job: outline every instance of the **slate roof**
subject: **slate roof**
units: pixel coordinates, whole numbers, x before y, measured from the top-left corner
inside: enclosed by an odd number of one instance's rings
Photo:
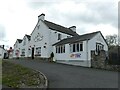
[[[22,41],[22,39],[17,39],[17,40],[20,44]]]
[[[44,21],[44,22],[50,29],[61,32],[67,34],[74,36],[77,36],[78,34],[70,29],[71,28],[67,28],[62,26],[49,21],[45,20]]]
[[[98,33],[102,33],[99,31],[95,32],[82,35],[72,37],[61,40],[61,41],[54,44],[53,43],[53,47],[55,45],[60,45],[64,44],[77,42],[80,41],[90,40],[92,38]]]
[[[31,39],[31,36],[30,35],[26,35],[26,36],[30,42]]]

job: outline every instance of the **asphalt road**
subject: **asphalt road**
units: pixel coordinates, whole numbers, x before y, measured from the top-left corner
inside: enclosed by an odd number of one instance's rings
[[[94,69],[90,68],[86,68],[75,66],[73,66],[61,64],[46,62],[34,60],[8,60],[15,63],[20,64],[26,67],[32,68],[33,69],[38,70],[45,74],[49,81],[49,88],[118,88],[118,72],[109,71]]]

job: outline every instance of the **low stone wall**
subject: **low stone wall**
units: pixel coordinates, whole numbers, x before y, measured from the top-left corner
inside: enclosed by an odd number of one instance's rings
[[[94,68],[103,69],[107,70],[120,71],[120,66],[118,65],[109,65],[108,62],[108,58],[106,56],[106,52],[102,50],[102,52],[101,50],[97,56],[95,53],[95,51],[91,51],[91,67]]]

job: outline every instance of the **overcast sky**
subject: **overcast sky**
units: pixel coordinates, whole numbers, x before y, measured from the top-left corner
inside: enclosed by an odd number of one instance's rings
[[[4,44],[7,46],[13,46],[16,40],[17,39],[21,39],[23,38],[25,34],[31,34],[34,28],[37,23],[38,19],[38,15],[39,15],[42,13],[46,14],[45,15],[45,19],[47,20],[66,27],[75,26],[76,26],[77,33],[82,34],[83,34],[96,31],[101,31],[104,36],[112,34],[118,34],[118,0],[0,0],[0,45]]]

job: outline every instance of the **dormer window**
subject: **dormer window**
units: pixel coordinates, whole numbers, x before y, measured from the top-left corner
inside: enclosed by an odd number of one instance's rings
[[[58,40],[61,40],[61,34],[59,32],[58,36]]]

